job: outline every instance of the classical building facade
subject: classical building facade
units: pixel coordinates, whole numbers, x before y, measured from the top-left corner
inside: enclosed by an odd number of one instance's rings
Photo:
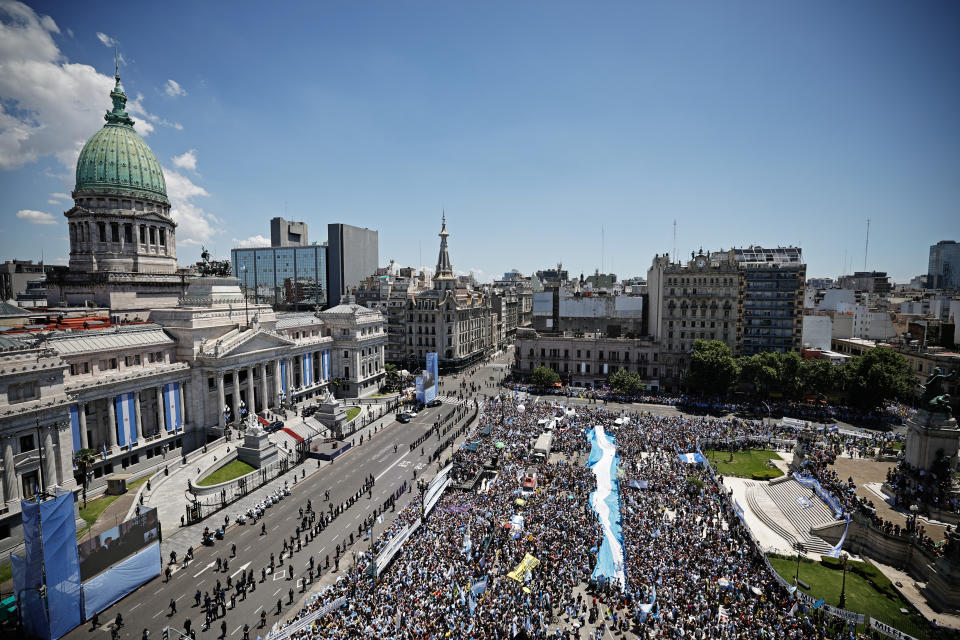
[[[679,390],[685,372],[689,365],[689,355],[696,339],[722,341],[733,349],[737,349],[737,327],[740,286],[739,274],[736,262],[725,251],[708,255],[701,252],[685,263],[671,261],[668,255],[656,256],[648,273],[649,335],[660,343],[662,388],[668,391]]]
[[[652,338],[587,337],[570,334],[542,334],[530,328],[522,328],[517,331],[514,355],[513,373],[520,378],[527,378],[537,368],[541,366],[551,368],[559,374],[563,383],[590,388],[599,387],[607,383],[610,376],[621,369],[641,375],[648,390],[658,391],[663,367],[658,346]]]
[[[453,273],[447,245],[448,234],[444,217],[440,234],[441,242],[436,271],[433,280],[433,288],[410,296],[406,308],[406,360],[413,367],[422,366],[427,352],[438,352],[439,367],[444,371],[454,371],[462,369],[480,360],[493,347],[496,330],[490,300],[483,292],[458,286],[457,278]]]

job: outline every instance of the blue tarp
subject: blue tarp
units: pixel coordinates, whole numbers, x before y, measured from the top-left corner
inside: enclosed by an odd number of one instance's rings
[[[46,501],[40,504],[40,508],[45,572],[47,590],[50,638],[54,640],[63,636],[82,622],[81,611],[81,583],[72,492],[59,490],[56,499]]]
[[[85,615],[88,619],[95,613],[99,613],[131,592],[160,574],[162,562],[159,543],[156,543],[97,575],[83,585]]]
[[[18,563],[22,574],[19,582],[25,590],[21,594],[21,613],[25,630],[30,635],[41,638],[49,638],[49,625],[45,604],[39,596],[38,590],[43,584],[43,560],[42,537],[39,503],[25,500],[21,502],[21,509],[25,547],[25,552],[22,563]]]

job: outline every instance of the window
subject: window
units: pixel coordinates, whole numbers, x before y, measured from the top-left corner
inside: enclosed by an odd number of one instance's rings
[[[159,244],[162,246],[166,246],[165,229],[160,228],[162,229],[159,229]]]
[[[8,387],[8,402],[12,403],[30,400],[38,396],[36,382],[32,381],[18,384],[10,384]]]
[[[124,242],[131,244],[133,243],[133,229],[131,224],[124,224]]]
[[[33,434],[30,434],[19,437],[20,453],[30,451],[36,448]]]
[[[119,227],[119,223],[115,223],[110,223],[111,235],[111,242],[120,242]]]
[[[22,484],[23,490],[22,494],[25,499],[31,499],[35,497],[39,491],[38,472],[37,470],[26,473],[24,473],[22,477]]]
[[[98,237],[100,242],[107,242],[106,231],[106,226],[105,222],[97,222],[98,232]]]
[[[344,367],[344,377],[348,379],[349,379],[350,375],[350,370],[348,366]]]
[[[149,243],[152,244],[156,244],[156,230],[154,227],[150,227],[149,230]]]
[[[141,363],[141,358],[139,354],[135,354],[137,355],[125,356],[125,366],[139,366]]]

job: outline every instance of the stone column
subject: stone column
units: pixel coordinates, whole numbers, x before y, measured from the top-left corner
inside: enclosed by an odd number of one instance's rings
[[[137,442],[139,446],[144,444],[143,425],[142,419],[141,400],[140,391],[135,391],[135,409],[136,431]]]
[[[262,409],[265,410],[269,409],[270,403],[269,386],[267,380],[267,363],[259,363],[259,367],[261,378],[261,399]]]
[[[89,445],[87,432],[86,413],[86,403],[78,403],[78,409],[79,427],[81,443],[81,449],[88,449]]]
[[[15,468],[13,446],[13,436],[8,436],[3,439],[3,498],[5,502],[11,502],[19,499],[19,487]]]
[[[296,356],[298,363],[298,367],[300,371],[301,375],[301,386],[306,387],[306,368],[304,362],[304,354],[299,354]]]
[[[106,430],[108,454],[112,454],[114,449],[117,445],[117,427],[115,409],[115,397],[112,396],[105,399],[107,404],[108,416],[108,424]]]
[[[278,408],[280,395],[283,391],[283,382],[281,376],[282,369],[281,364],[281,359],[276,359],[274,363],[274,376],[275,396]]]
[[[240,418],[239,410],[240,396],[239,369],[235,369],[231,373],[233,381],[232,408],[233,422],[235,423],[239,422]]]
[[[247,365],[247,384],[248,388],[247,399],[247,405],[249,416],[257,413],[256,407],[255,394],[254,369],[253,365]]]
[[[185,431],[185,426],[187,422],[186,412],[185,393],[184,386],[185,388],[186,381],[179,381],[178,386],[178,393],[180,408],[180,427],[181,431]]]
[[[216,375],[218,395],[218,405],[217,409],[218,415],[218,426],[222,429],[226,427],[224,412],[225,404],[224,371],[217,371]]]
[[[61,484],[61,479],[59,478],[55,444],[54,439],[58,437],[58,427],[55,425],[49,425],[43,429],[44,444],[44,474],[47,487]]]
[[[163,399],[162,386],[155,387],[155,391],[157,406],[157,410],[158,428],[160,435],[164,435],[166,432],[165,410]]]

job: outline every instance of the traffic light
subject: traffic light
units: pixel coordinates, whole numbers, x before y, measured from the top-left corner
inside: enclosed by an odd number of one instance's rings
[[[162,640],[169,640],[169,627],[164,627],[162,631]]]
[[[47,597],[47,589],[46,585],[42,585],[38,590],[39,598],[43,599]]]

